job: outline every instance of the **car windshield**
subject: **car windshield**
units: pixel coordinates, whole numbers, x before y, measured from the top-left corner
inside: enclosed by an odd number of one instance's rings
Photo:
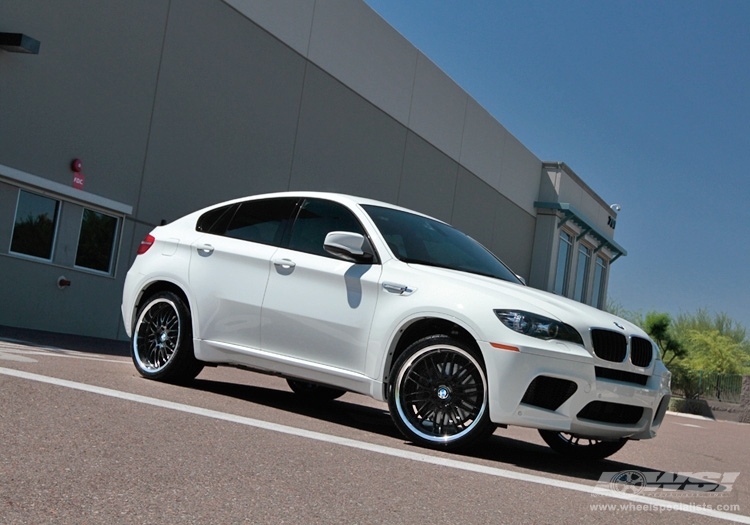
[[[362,206],[375,223],[395,256],[403,262],[428,265],[482,275],[517,283],[521,282],[515,274],[488,250],[464,233],[442,222],[404,211],[371,205]]]

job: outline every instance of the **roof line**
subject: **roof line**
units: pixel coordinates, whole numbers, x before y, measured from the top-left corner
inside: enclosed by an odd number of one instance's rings
[[[621,256],[626,256],[627,252],[624,248],[614,241],[612,237],[608,235],[593,223],[582,213],[569,203],[551,202],[541,202],[537,201],[533,203],[536,209],[558,210],[564,212],[563,221],[558,227],[569,220],[573,220],[589,231],[587,232],[600,240],[600,242],[605,245],[617,255],[609,262],[612,262]]]

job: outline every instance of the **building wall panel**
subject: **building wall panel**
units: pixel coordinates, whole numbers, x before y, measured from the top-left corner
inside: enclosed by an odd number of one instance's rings
[[[322,1],[316,3],[308,57],[312,62],[360,94],[376,106],[382,109],[403,125],[408,125],[418,51],[407,40],[363,2],[341,1]]]
[[[39,55],[16,54],[0,51],[0,163],[70,186],[72,182],[71,160],[77,157],[83,160],[86,190],[107,197],[131,203],[137,199],[138,187],[137,181],[143,165],[153,98],[156,86],[168,0],[134,0],[126,2],[100,2],[25,0],[0,2],[0,30],[22,32],[41,41]]]
[[[409,132],[407,139],[406,150],[401,178],[399,185],[398,205],[417,210],[447,222],[451,222],[452,216],[459,168],[458,163],[413,132]]]
[[[439,69],[435,64],[420,53],[418,57],[409,121],[409,127],[416,133],[420,135],[452,158],[457,160],[460,156],[468,99],[468,94]]]
[[[222,0],[228,5],[272,34],[276,36],[297,52],[304,56],[308,55],[313,16],[315,9],[315,0],[304,1],[300,0],[275,0],[269,1],[247,0]]]
[[[467,105],[460,159],[461,165],[479,177],[496,190],[499,184],[503,160],[502,156],[503,144],[507,131],[483,108],[475,101],[470,99]]]
[[[340,191],[393,202],[398,199],[398,186],[406,142],[406,128],[379,109],[314,65],[308,64],[298,126],[290,188],[296,190]]]
[[[223,3],[198,0],[173,2],[166,34],[164,51],[138,213],[139,219],[157,225],[161,219],[172,220],[189,210],[223,200],[248,194],[285,190],[288,186],[305,69],[305,59]]]

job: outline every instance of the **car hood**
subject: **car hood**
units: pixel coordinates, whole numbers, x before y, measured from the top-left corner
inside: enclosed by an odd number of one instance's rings
[[[618,329],[627,334],[649,337],[639,326],[612,314],[582,303],[544,291],[520,284],[455,270],[412,264],[408,265],[439,278],[441,282],[449,286],[449,282],[461,283],[461,288],[467,288],[478,294],[486,295],[496,304],[493,308],[501,309],[522,310],[552,318],[581,330],[587,330],[591,328],[600,328],[614,330]]]

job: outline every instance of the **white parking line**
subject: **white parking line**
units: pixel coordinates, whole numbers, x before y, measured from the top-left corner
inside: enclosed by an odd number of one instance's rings
[[[659,509],[684,512],[750,525],[750,517],[743,515],[694,506],[594,487],[587,485],[518,472],[410,451],[402,450],[356,440],[302,429],[222,412],[86,384],[17,370],[0,367],[0,374],[106,396],[230,422],[257,428],[367,451],[389,456],[450,468],[574,491],[605,496]]]

